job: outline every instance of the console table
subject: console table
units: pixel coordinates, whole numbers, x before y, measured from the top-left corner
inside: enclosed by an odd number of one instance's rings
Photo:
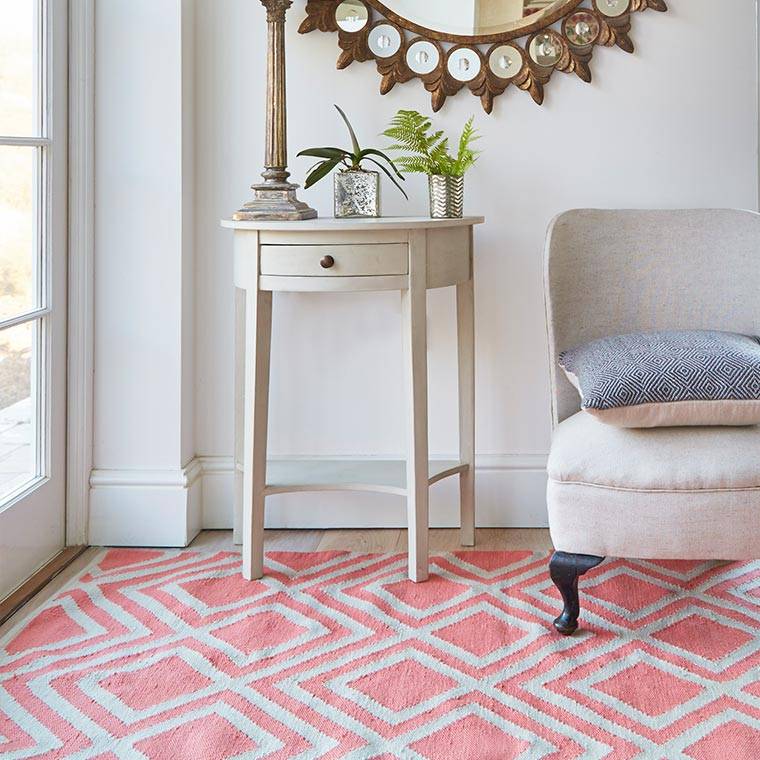
[[[320,219],[295,222],[223,221],[222,226],[234,229],[234,279],[236,290],[235,453],[235,524],[238,537],[242,531],[243,576],[250,581],[263,576],[264,507],[266,495],[299,491],[354,490],[376,491],[406,496],[409,537],[409,578],[419,582],[428,578],[428,487],[444,478],[459,475],[462,545],[474,546],[474,351],[473,226],[485,221],[480,217],[441,220],[428,218],[394,217],[372,219]],[[409,402],[408,441],[406,461],[330,461],[266,460],[273,292],[349,292],[399,290],[402,298],[406,385]],[[426,290],[448,286],[457,287],[459,383],[459,461],[428,461],[428,427]]]

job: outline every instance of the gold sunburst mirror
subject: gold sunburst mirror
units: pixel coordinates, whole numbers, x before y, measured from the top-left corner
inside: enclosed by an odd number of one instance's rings
[[[616,46],[627,52],[635,50],[630,34],[633,13],[649,9],[667,11],[665,0],[384,0],[308,0],[300,32],[337,32],[340,50],[337,66],[341,70],[355,61],[374,60],[381,78],[380,92],[385,95],[397,84],[419,78],[432,96],[433,111],[439,111],[446,99],[465,87],[480,98],[486,112],[491,113],[494,99],[511,85],[528,92],[539,105],[544,101],[544,88],[555,71],[574,74],[587,83],[591,81],[590,63],[595,45]]]

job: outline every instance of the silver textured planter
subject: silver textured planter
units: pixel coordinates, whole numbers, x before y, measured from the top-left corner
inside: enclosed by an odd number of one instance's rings
[[[464,190],[464,177],[455,177],[440,175],[429,175],[430,213],[431,218],[461,218],[463,214]]]
[[[357,217],[378,217],[380,213],[380,186],[379,173],[375,171],[351,170],[334,173],[334,214],[336,218]]]

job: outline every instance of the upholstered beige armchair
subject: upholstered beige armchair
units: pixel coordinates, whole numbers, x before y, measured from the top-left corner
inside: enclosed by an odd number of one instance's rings
[[[608,556],[656,559],[743,559],[760,557],[760,427],[691,427],[622,430],[602,423],[580,409],[579,395],[556,365],[560,352],[598,338],[627,333],[661,330],[716,329],[760,336],[760,214],[729,210],[632,211],[576,210],[557,216],[548,232],[545,260],[545,284],[552,391],[554,434],[548,466],[548,514],[555,552],[550,563],[551,576],[563,596],[564,610],[554,623],[559,633],[570,634],[577,629],[579,612],[578,577]]]

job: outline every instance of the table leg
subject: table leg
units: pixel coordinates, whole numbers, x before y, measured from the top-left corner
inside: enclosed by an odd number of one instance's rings
[[[409,403],[409,434],[407,452],[407,490],[409,577],[412,581],[419,582],[427,580],[428,576],[429,487],[427,381],[426,247],[427,241],[425,232],[414,231],[410,234],[409,257],[409,287],[402,294],[406,364],[407,392]]]
[[[263,573],[264,513],[266,477],[267,439],[272,313],[272,291],[248,290],[246,296],[245,317],[246,339],[245,364],[243,514],[243,577],[248,580],[261,578]]]
[[[474,439],[475,434],[474,337],[474,294],[473,279],[457,285],[458,366],[459,370],[459,439],[460,461],[469,465],[468,469],[460,474],[460,541],[463,546],[475,546],[475,504]]]
[[[233,474],[234,482],[233,505],[233,544],[242,544],[243,512],[243,493],[244,431],[245,389],[246,297],[246,289],[235,287],[235,298],[234,395],[234,439]]]

